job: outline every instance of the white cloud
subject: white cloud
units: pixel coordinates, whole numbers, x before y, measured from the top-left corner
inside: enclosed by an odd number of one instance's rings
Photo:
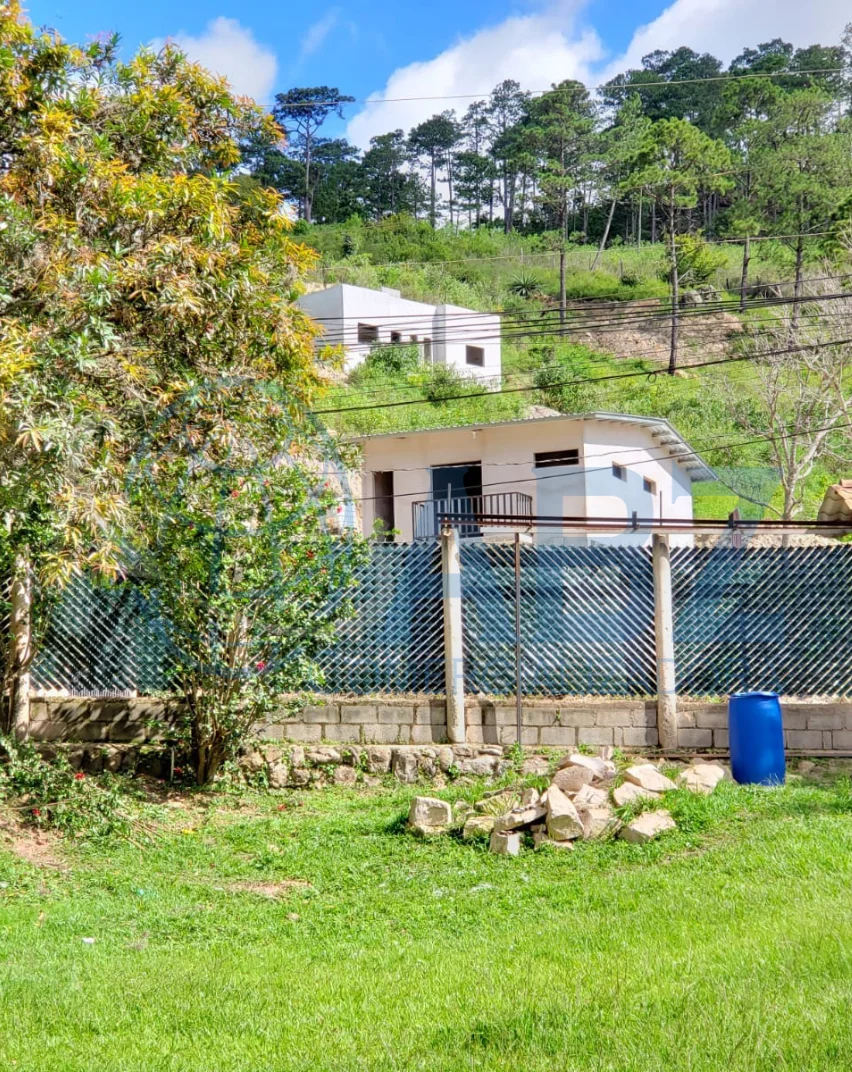
[[[573,77],[593,86],[632,66],[639,66],[642,56],[656,49],[674,49],[683,44],[702,52],[708,51],[727,63],[744,48],[781,36],[797,46],[837,43],[851,12],[835,0],[675,0],[655,21],[638,28],[623,55],[608,60],[598,34],[578,20],[587,0],[556,0],[534,14],[514,16],[457,42],[433,58],[395,70],[382,90],[371,94],[371,98],[449,97],[455,94],[488,94],[501,79],[514,78],[525,89],[545,89],[553,82]],[[364,148],[371,136],[400,127],[405,130],[438,112],[451,107],[462,113],[471,99],[406,100],[365,106],[348,124],[347,137]]]
[[[329,35],[338,26],[340,19],[340,10],[335,8],[326,13],[323,17],[312,24],[305,33],[300,46],[300,58],[304,59],[312,55],[319,50]]]
[[[543,12],[513,17],[459,41],[431,60],[413,63],[394,72],[383,89],[370,97],[375,98],[443,97],[455,94],[488,94],[502,79],[515,79],[526,89],[546,89],[551,83],[571,78],[589,81],[591,65],[603,59],[603,49],[595,32],[576,25],[576,15],[582,5],[582,0],[553,4]],[[454,100],[425,100],[368,105],[349,122],[346,136],[356,144],[366,147],[371,136],[398,128],[406,130],[437,112],[454,107],[462,113],[473,98]]]
[[[601,77],[605,79],[629,67],[639,67],[642,56],[656,49],[673,49],[685,44],[699,52],[709,52],[727,63],[744,49],[779,37],[800,47],[818,43],[826,45],[837,44],[845,25],[850,19],[850,10],[835,0],[738,0],[676,0],[659,17],[649,24],[637,29],[624,55],[609,64]]]
[[[226,78],[236,94],[251,97],[258,101],[268,101],[275,85],[277,62],[275,54],[256,40],[251,30],[244,27],[235,19],[219,16],[211,21],[197,38],[181,32],[168,39],[186,53],[191,60]],[[154,43],[155,48],[162,45],[162,41]]]

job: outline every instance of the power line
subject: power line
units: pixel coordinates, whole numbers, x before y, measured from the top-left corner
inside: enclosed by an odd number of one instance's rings
[[[425,398],[355,406],[323,409],[316,409],[312,411],[316,416],[332,414],[394,408],[432,402],[460,401],[466,398],[491,397],[542,389],[535,386],[522,386],[491,391],[485,390],[462,395],[448,396],[438,399]],[[684,365],[680,367],[680,371],[729,364],[798,352],[848,344],[852,343],[852,337],[822,342],[818,342],[750,355],[743,355]],[[664,373],[660,370],[609,374],[605,376],[568,381],[549,385],[550,389],[593,383],[641,377],[653,378]]]
[[[760,72],[737,74],[724,74],[686,79],[650,81],[614,85],[606,83],[586,88],[593,91],[600,90],[634,92],[652,88],[734,81],[758,80],[844,73],[852,69],[846,66],[826,68],[818,68],[794,71]],[[412,96],[388,98],[334,98],[326,100],[286,103],[287,108],[338,107],[353,104],[370,106],[378,104],[471,99],[485,99],[495,96],[497,90],[487,92]],[[533,97],[553,92],[553,87],[523,91]],[[260,102],[268,106],[278,105],[278,97],[287,94],[278,94],[272,101]]]

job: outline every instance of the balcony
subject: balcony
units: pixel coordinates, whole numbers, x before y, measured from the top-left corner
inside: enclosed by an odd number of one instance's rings
[[[448,525],[458,530],[461,537],[479,537],[501,529],[511,530],[521,527],[529,527],[532,522],[532,496],[519,492],[504,492],[493,494],[427,500],[412,503],[414,540],[423,540],[436,538],[443,527]]]

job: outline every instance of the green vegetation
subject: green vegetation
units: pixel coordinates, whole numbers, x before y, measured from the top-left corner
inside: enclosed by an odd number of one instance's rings
[[[198,1072],[295,1072],[372,1070],[575,1072],[772,1072],[779,1067],[829,1072],[852,1064],[852,1026],[846,1013],[852,993],[847,893],[852,876],[852,794],[848,781],[826,778],[771,791],[723,785],[709,799],[674,793],[678,831],[649,846],[586,843],[570,854],[547,851],[503,859],[451,837],[423,843],[401,830],[412,788],[249,796],[200,795],[154,811],[158,821],[129,839],[56,848],[67,869],[32,864],[0,849],[0,1066],[30,1072]],[[440,794],[474,799],[479,786]]]

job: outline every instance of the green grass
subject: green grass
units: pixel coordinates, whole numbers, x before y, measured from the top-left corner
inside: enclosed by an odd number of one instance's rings
[[[527,852],[517,859],[500,858],[450,837],[421,843],[400,830],[412,789],[346,791],[223,800],[161,820],[148,842],[69,846],[67,873],[38,869],[0,852],[0,891],[0,1068],[44,1072],[143,1070],[242,1072],[385,1070],[524,1072],[840,1070],[852,1065],[852,943],[848,893],[852,879],[852,796],[846,781],[764,791],[724,785],[709,799],[675,793],[671,805],[681,829],[649,847],[587,843],[572,854]],[[307,882],[277,901],[236,889],[235,882]]]

